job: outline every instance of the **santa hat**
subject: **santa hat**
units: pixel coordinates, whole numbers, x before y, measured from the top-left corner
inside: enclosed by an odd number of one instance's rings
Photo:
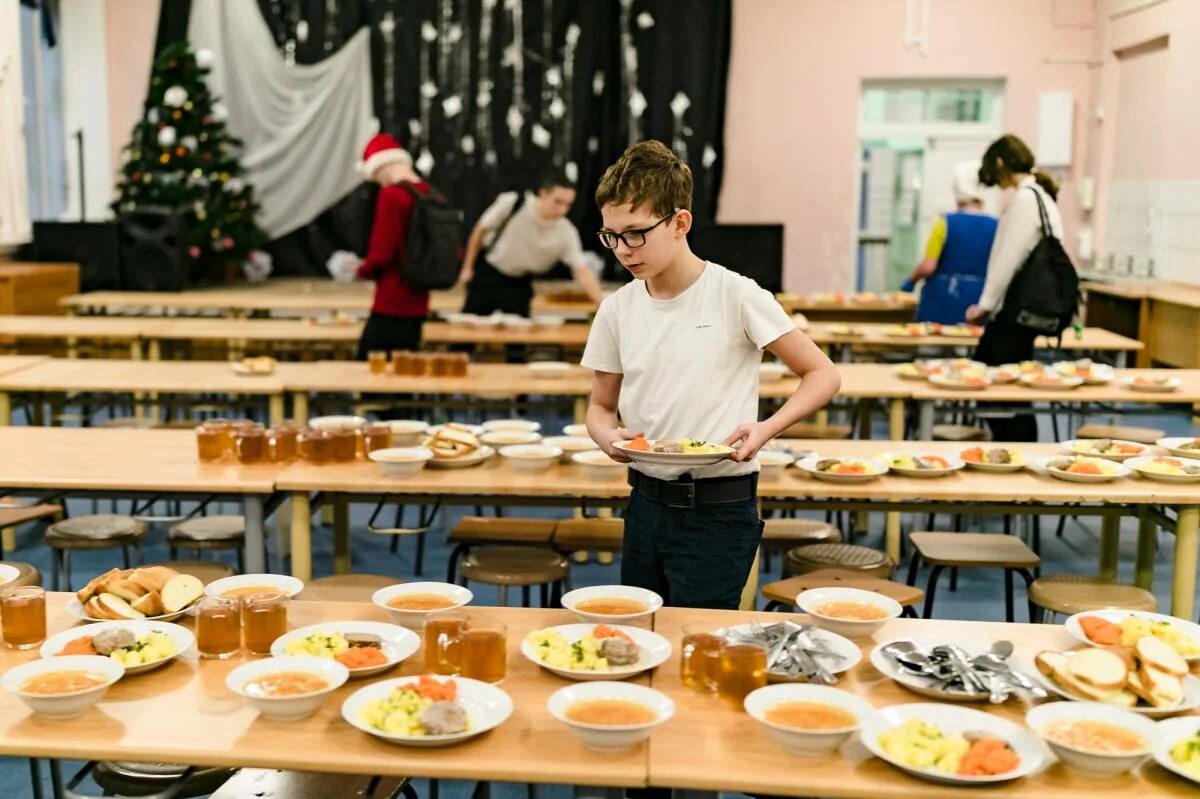
[[[363,177],[369,180],[379,168],[391,163],[404,163],[411,166],[412,162],[411,156],[403,148],[397,139],[388,133],[380,133],[373,136],[365,147],[361,160],[358,165],[358,170]]]

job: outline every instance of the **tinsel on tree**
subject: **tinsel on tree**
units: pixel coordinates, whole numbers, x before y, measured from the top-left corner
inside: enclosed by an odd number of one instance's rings
[[[244,179],[238,157],[241,144],[226,128],[227,109],[208,91],[206,78],[214,56],[207,50],[194,53],[183,41],[164,48],[155,61],[142,119],[133,128],[113,208],[118,215],[143,207],[165,207],[182,211],[186,222],[187,253],[193,260],[241,261],[266,238],[253,219],[257,209],[252,188]]]

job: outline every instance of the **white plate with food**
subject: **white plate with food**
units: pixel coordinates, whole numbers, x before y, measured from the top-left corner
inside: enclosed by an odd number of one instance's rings
[[[1054,363],[1051,367],[1056,373],[1069,377],[1076,377],[1082,379],[1087,385],[1104,385],[1115,379],[1116,374],[1114,368],[1105,364],[1099,364],[1085,359],[1077,361],[1067,361]]]
[[[888,648],[897,644],[910,643],[922,652],[929,652],[935,647],[951,644],[957,646],[972,658],[990,651],[995,641],[985,637],[957,633],[952,636],[942,635],[909,636],[901,639],[884,641],[873,648],[869,654],[869,662],[878,671],[916,694],[941,701],[958,702],[987,702],[990,694],[985,691],[947,691],[935,684],[935,680],[905,668],[887,654]]]
[[[894,375],[902,379],[909,380],[924,380],[927,374],[917,362],[901,363],[892,369]]]
[[[863,719],[860,738],[870,753],[910,775],[933,782],[954,785],[983,785],[1010,781],[1033,774],[1041,768],[1044,758],[1041,742],[1027,729],[1001,717],[965,707],[930,703],[913,703],[880,708],[875,715]]]
[[[275,371],[276,363],[274,358],[266,356],[248,357],[231,364],[233,373],[239,376],[269,376]]]
[[[904,608],[895,600],[873,591],[839,586],[829,586],[805,590],[797,595],[793,604],[802,612],[811,615],[814,625],[823,630],[855,640],[868,639],[881,627],[889,621],[900,616]]]
[[[656,592],[632,586],[615,585],[579,587],[562,596],[561,601],[562,606],[576,614],[583,622],[613,624],[626,623],[652,615],[663,607],[663,600]]]
[[[661,439],[651,441],[641,437],[614,444],[613,447],[634,461],[652,464],[677,466],[681,465],[698,466],[715,464],[730,457],[735,451],[733,447],[709,443],[694,439],[681,439],[677,440]]]
[[[1170,456],[1147,456],[1131,458],[1125,463],[1143,477],[1150,480],[1167,483],[1193,483],[1200,482],[1200,459],[1193,459]]]
[[[127,674],[135,675],[163,666],[195,646],[195,637],[189,629],[169,622],[144,621],[111,621],[65,630],[47,639],[38,650],[42,658],[51,658],[60,655],[98,655],[108,657],[124,666]]]
[[[458,456],[438,455],[436,451],[434,457],[425,464],[430,468],[451,469],[474,467],[483,463],[496,454],[494,448],[484,445],[468,453]]]
[[[588,436],[568,436],[564,435],[547,437],[541,441],[544,445],[561,449],[563,453],[560,461],[565,464],[572,462],[572,458],[576,453],[594,451],[598,450],[599,446]]]
[[[583,471],[585,476],[594,480],[608,480],[626,474],[627,464],[614,460],[598,449],[575,453],[571,458],[572,462],[578,464]]]
[[[987,388],[992,384],[990,379],[985,374],[944,372],[929,375],[927,379],[931,385],[951,390],[970,391],[979,391]]]
[[[269,658],[249,661],[232,670],[226,677],[226,686],[231,692],[243,697],[266,719],[285,722],[301,720],[314,714],[324,702],[327,695],[341,687],[349,678],[349,670],[339,662],[314,656],[277,656]]]
[[[312,656],[336,661],[347,667],[351,678],[362,678],[382,673],[413,655],[421,645],[420,637],[410,629],[393,624],[368,621],[340,621],[311,625],[291,631],[276,639],[271,646],[271,653],[273,657],[294,656]]]
[[[304,589],[304,581],[290,575],[262,573],[237,575],[219,579],[208,584],[204,590],[206,596],[222,595],[235,598],[249,594],[275,591],[286,595],[291,598],[299,594]]]
[[[995,384],[1006,384],[1016,382],[1019,378],[1021,374],[1020,367],[1016,364],[1004,364],[997,366],[988,368],[986,373],[989,379]]]
[[[556,626],[533,631],[521,642],[521,653],[532,662],[560,676],[575,680],[618,680],[628,678],[659,666],[670,657],[672,649],[666,638],[654,632],[631,626],[582,623]]]
[[[797,467],[816,479],[837,483],[853,484],[871,481],[887,473],[889,468],[886,463],[880,460],[861,458],[837,458],[812,456],[796,462]]]
[[[902,476],[920,478],[929,478],[946,476],[964,468],[964,461],[954,456],[944,456],[927,453],[911,452],[898,452],[896,453],[883,453],[882,460],[887,464],[890,471]]]
[[[1112,645],[1133,646],[1141,637],[1150,636],[1160,638],[1186,660],[1194,662],[1200,661],[1200,625],[1178,617],[1146,611],[1108,609],[1077,613],[1068,618],[1065,623],[1066,630],[1078,641],[1093,646],[1108,646]]]
[[[67,609],[71,615],[85,622],[133,620],[169,621],[178,618],[189,611],[203,594],[204,586],[197,577],[180,573],[166,566],[149,566],[130,569],[113,569],[92,580],[68,600]]]
[[[342,715],[346,722],[364,732],[392,743],[417,747],[436,747],[457,743],[487,732],[505,722],[512,714],[515,705],[509,695],[497,686],[464,677],[437,678],[426,675],[418,677],[402,677],[368,684],[347,697],[342,706]]]
[[[1062,442],[1064,449],[1074,454],[1100,458],[1120,462],[1145,454],[1148,449],[1146,445],[1131,441],[1112,439],[1075,439]]]
[[[985,472],[993,472],[998,473],[1022,471],[1026,467],[1026,457],[1022,451],[1008,447],[1003,447],[980,445],[962,451],[959,455],[967,468]]]
[[[760,478],[774,479],[782,475],[786,468],[796,461],[791,454],[780,451],[761,449],[755,456],[760,468]]]
[[[1157,445],[1163,447],[1171,454],[1179,457],[1200,459],[1200,438],[1187,436],[1183,437],[1166,437],[1156,440]]]
[[[1085,483],[1102,483],[1129,476],[1133,472],[1127,465],[1100,458],[1084,456],[1049,456],[1036,459],[1035,467],[1055,478],[1070,482]]]
[[[1189,712],[1200,706],[1200,679],[1188,674],[1169,673],[1151,664],[1187,663],[1181,658],[1164,651],[1165,645],[1159,640],[1130,650],[1089,647],[1065,651],[1043,650],[1033,658],[1032,667],[1024,669],[1054,694],[1073,701],[1092,702],[1118,707],[1153,719]]]
[[[1183,717],[1158,721],[1152,755],[1157,763],[1168,770],[1184,778],[1200,784],[1200,720],[1195,717]]]
[[[19,577],[21,573],[19,569],[8,564],[0,564],[0,588],[11,582]]]
[[[1070,377],[1048,371],[1030,372],[1022,374],[1019,380],[1020,384],[1029,388],[1045,390],[1066,390],[1078,388],[1084,384],[1084,379],[1077,377]]]
[[[1152,393],[1166,393],[1178,390],[1183,383],[1179,378],[1166,375],[1153,375],[1145,376],[1125,376],[1121,382],[1128,390]]]
[[[937,334],[942,336],[954,338],[979,338],[982,333],[982,328],[974,325],[964,325],[943,325],[937,330]]]
[[[535,421],[517,418],[512,418],[508,419],[499,419],[486,421],[482,425],[484,433],[503,431],[536,432],[540,431],[541,427],[540,423]]]
[[[536,444],[542,441],[542,437],[538,432],[511,430],[499,430],[484,433],[479,439],[482,444],[499,448],[514,445],[525,445]]]

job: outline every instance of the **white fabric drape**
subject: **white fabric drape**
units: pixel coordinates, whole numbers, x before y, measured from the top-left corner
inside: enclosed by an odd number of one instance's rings
[[[21,243],[30,240],[31,226],[28,210],[26,149],[23,130],[24,117],[20,57],[20,13],[17,3],[2,3],[0,7],[0,246]]]
[[[370,68],[369,29],[361,29],[335,54],[314,65],[286,65],[254,0],[194,0],[189,21],[189,39],[194,49],[210,49],[216,57],[208,79],[210,90],[228,108],[228,128],[245,143],[240,160],[261,207],[257,222],[273,240],[308,223],[360,183],[355,168],[362,148],[375,129]]]

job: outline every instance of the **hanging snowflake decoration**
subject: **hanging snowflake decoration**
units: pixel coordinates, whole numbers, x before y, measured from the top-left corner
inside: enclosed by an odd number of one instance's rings
[[[215,56],[212,50],[204,48],[196,51],[195,58],[197,66],[204,69],[210,69],[215,62]]]
[[[535,145],[544,149],[548,149],[552,141],[552,137],[549,131],[545,129],[540,123],[534,123],[531,128],[531,140]]]
[[[479,109],[485,109],[490,106],[492,99],[492,86],[490,81],[486,82],[481,82],[476,97],[476,103]]]
[[[594,75],[592,83],[592,88],[594,96],[599,96],[603,94],[605,86],[605,77],[603,71],[597,71]]]
[[[687,95],[682,92],[677,92],[670,104],[671,109],[676,118],[681,119],[687,110],[690,108],[691,102]]]
[[[462,111],[463,106],[461,98],[456,95],[444,99],[442,103],[443,114],[445,118],[450,119],[454,117]]]
[[[628,105],[632,116],[639,119],[643,116],[648,104],[644,96],[640,91],[635,89],[631,94]]]
[[[212,106],[212,118],[218,122],[225,122],[228,118],[228,111],[226,106],[220,102],[214,102]]]
[[[509,108],[505,120],[511,137],[515,139],[519,136],[524,124],[524,118],[520,110],[514,105]]]
[[[386,36],[390,36],[395,31],[395,18],[391,11],[385,13],[378,25],[380,32]]]
[[[243,180],[236,177],[234,177],[224,182],[224,189],[226,193],[233,194],[239,194],[244,190],[245,184]]]
[[[652,28],[655,23],[653,16],[647,12],[642,12],[637,16],[636,21],[637,24],[640,29],[645,30]]]
[[[710,145],[706,145],[703,151],[702,158],[702,164],[706,169],[711,168],[717,159],[717,154],[714,148]]]
[[[157,141],[160,146],[165,148],[175,145],[177,134],[175,128],[170,126],[159,129],[157,136]]]
[[[309,26],[306,20],[301,20],[297,22],[295,30],[295,35],[298,42],[303,43],[307,41],[309,32]]]
[[[415,119],[411,119],[409,122],[409,131],[411,139],[418,139],[421,135],[423,131],[423,128],[419,120]]]
[[[198,147],[198,142],[195,136],[189,135],[183,137],[180,141],[180,145],[190,150],[194,150]]]
[[[175,85],[170,87],[164,92],[163,101],[167,106],[174,108],[182,107],[184,103],[188,100],[188,92],[181,86]]]
[[[562,81],[561,70],[557,67],[550,67],[545,70],[544,76],[548,85],[552,87],[558,87]]]
[[[597,137],[593,136],[588,138],[587,144],[587,148],[590,153],[594,153],[598,152],[599,142]]]

